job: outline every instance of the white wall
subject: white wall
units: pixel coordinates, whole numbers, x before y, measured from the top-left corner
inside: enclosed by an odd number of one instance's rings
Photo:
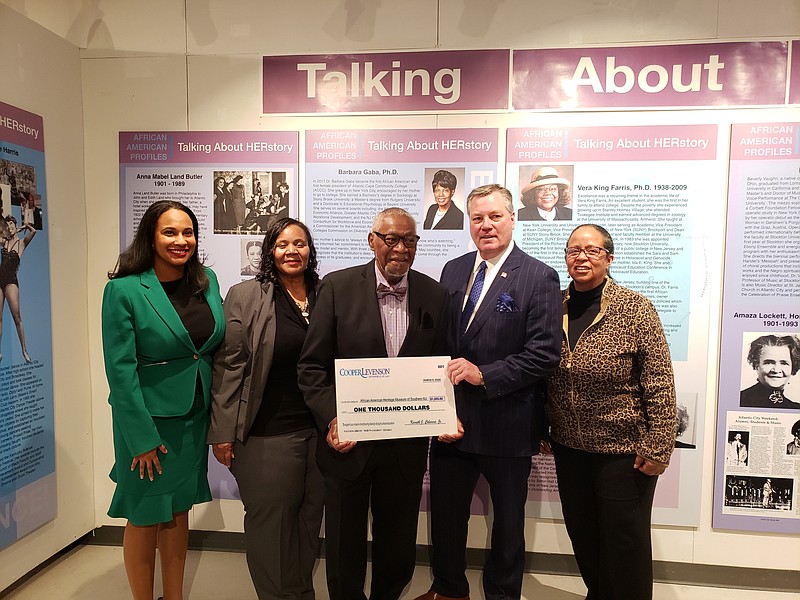
[[[112,446],[100,341],[99,310],[105,271],[112,266],[118,250],[118,130],[289,130],[332,127],[376,128],[454,126],[506,126],[507,119],[491,116],[438,115],[343,117],[285,117],[260,115],[260,57],[264,54],[282,54],[403,49],[530,48],[633,43],[785,38],[800,33],[800,2],[785,0],[670,0],[662,3],[643,0],[563,0],[555,3],[538,0],[414,0],[395,2],[375,0],[306,0],[300,3],[253,0],[145,0],[132,2],[61,0],[2,0],[10,6],[81,47],[86,149],[86,216],[90,233],[88,262],[89,336],[95,451],[96,523],[121,524],[104,516],[112,490],[106,474],[111,462]],[[657,528],[654,535],[655,559],[711,564],[796,569],[800,543],[797,537],[713,531],[711,525],[716,371],[708,374],[703,488],[697,500],[702,505],[702,522],[698,528]],[[800,120],[798,109],[638,114],[635,122],[711,122],[726,126],[733,121]],[[192,511],[194,528],[241,531],[241,508],[237,502],[223,501]],[[570,553],[570,546],[562,524],[529,519],[526,527],[529,551]],[[511,117],[517,125],[535,125],[554,118],[595,125],[599,116],[592,113],[555,116],[539,113]],[[717,355],[719,290],[712,313],[709,363],[715,370]],[[470,531],[470,545],[484,547],[487,536],[484,518],[475,518]],[[425,516],[420,522],[420,543],[428,542]],[[631,123],[629,114],[615,117]]]
[[[0,590],[93,528],[94,468],[91,424],[92,406],[89,376],[89,351],[86,272],[87,248],[86,207],[84,193],[83,124],[82,120],[80,60],[78,47],[4,6],[0,6],[0,100],[44,117],[44,131],[52,304],[56,471],[58,511],[56,519],[0,552]]]

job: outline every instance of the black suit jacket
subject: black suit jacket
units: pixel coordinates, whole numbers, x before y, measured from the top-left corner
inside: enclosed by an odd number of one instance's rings
[[[423,470],[429,438],[417,438],[376,442],[359,442],[350,452],[343,454],[330,448],[324,438],[331,420],[336,417],[334,362],[335,358],[366,358],[387,356],[380,313],[376,293],[376,280],[374,260],[365,265],[349,268],[329,274],[322,281],[298,367],[298,384],[321,432],[317,460],[322,472],[353,480],[361,473],[375,443],[391,443],[409,460],[400,460],[411,472],[405,474],[413,478],[421,462]],[[448,295],[445,289],[427,275],[411,270],[408,276],[408,300],[409,328],[398,356],[433,356],[448,354],[446,345],[448,312]]]
[[[559,364],[562,335],[562,301],[558,275],[555,270],[515,247],[500,268],[463,338],[459,338],[459,325],[467,287],[475,262],[476,253],[472,252],[448,262],[443,269],[440,281],[450,292],[450,352],[453,357],[463,357],[480,367],[486,386],[475,386],[462,381],[455,389],[457,413],[465,428],[464,437],[456,444],[462,451],[491,456],[523,456],[537,454],[546,423],[544,412],[545,391],[543,378]]]
[[[757,381],[754,385],[740,392],[740,407],[754,408],[787,409],[796,409],[800,408],[800,404],[784,397],[780,403],[773,402],[769,399],[771,394],[776,390],[763,385]]]
[[[535,204],[533,205],[523,207],[518,210],[517,220],[520,221],[545,221],[544,220],[539,213]],[[554,220],[558,221],[565,220],[572,220],[573,218],[572,209],[561,206],[556,206],[556,215]]]
[[[427,230],[431,229],[438,230],[461,230],[464,226],[464,213],[451,201],[450,207],[440,221],[432,228],[432,224],[439,206],[435,203],[429,207],[423,225],[423,229]]]

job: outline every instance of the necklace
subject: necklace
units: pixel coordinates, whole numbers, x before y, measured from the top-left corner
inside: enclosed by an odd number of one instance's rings
[[[302,303],[293,298],[294,301],[300,310],[303,317],[307,323],[309,322],[308,301],[307,299]]]
[[[294,302],[297,306],[300,311],[302,316],[308,324],[310,315],[309,308],[308,298],[302,301],[299,300],[286,288],[287,291]]]

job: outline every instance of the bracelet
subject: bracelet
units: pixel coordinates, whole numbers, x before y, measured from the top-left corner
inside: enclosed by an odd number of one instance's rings
[[[484,387],[485,387],[485,383],[483,375],[481,371],[479,370],[480,381],[480,385]]]

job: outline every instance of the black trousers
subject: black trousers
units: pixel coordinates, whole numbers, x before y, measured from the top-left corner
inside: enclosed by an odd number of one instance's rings
[[[397,600],[412,577],[415,566],[417,526],[422,484],[425,468],[425,455],[421,455],[417,468],[411,469],[413,481],[408,480],[409,468],[401,469],[399,455],[393,442],[381,442],[375,444],[363,470],[355,480],[348,480],[324,471],[325,489],[325,527],[326,573],[330,600],[363,600],[367,560],[368,513],[372,513],[372,574],[369,599],[374,600]]]
[[[483,572],[483,586],[486,600],[520,599],[524,564],[524,512],[528,489],[527,482],[531,466],[531,457],[492,457],[463,452],[450,445],[434,441],[431,451],[430,468],[431,519],[433,591],[445,596],[460,597],[469,595],[469,587],[466,575],[466,548],[471,499],[479,477],[482,473],[489,485],[493,510],[493,519],[490,550]]]
[[[559,491],[565,523],[582,577],[588,589],[587,600],[651,600],[653,587],[651,533],[651,514],[657,476],[648,476],[633,468],[635,454],[600,454],[581,451],[553,443]]]
[[[289,598],[311,600],[315,597],[313,586],[313,571],[319,550],[319,535],[323,512],[323,480],[316,463],[317,434],[315,428],[269,437],[250,437],[245,444],[236,441],[235,456],[231,469],[236,478],[245,509],[244,524],[247,563],[259,600],[273,600]]]

